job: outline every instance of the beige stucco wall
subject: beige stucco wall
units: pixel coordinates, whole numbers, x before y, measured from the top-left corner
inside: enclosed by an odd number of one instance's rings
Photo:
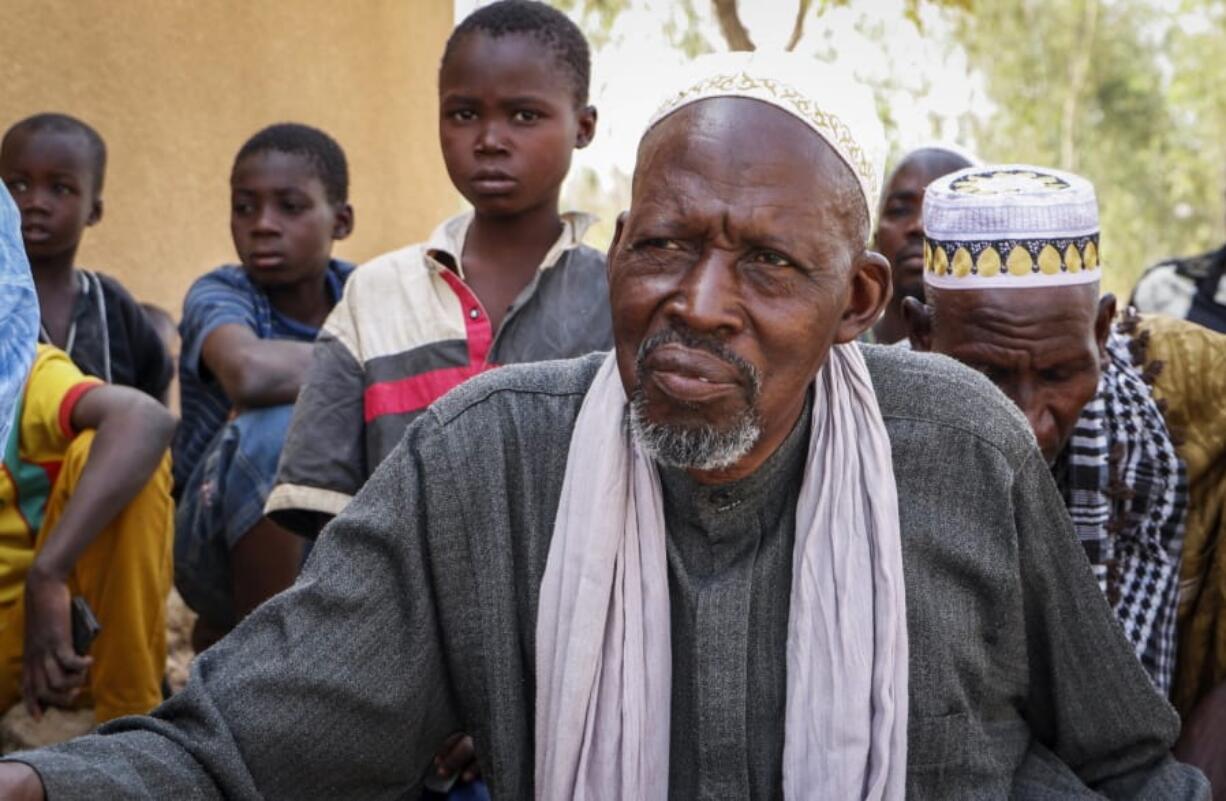
[[[117,275],[138,298],[160,304],[178,317],[183,295],[194,276],[234,257],[228,229],[228,175],[234,153],[249,134],[274,121],[300,121],[320,127],[336,138],[347,151],[357,223],[354,235],[336,248],[337,256],[358,261],[424,237],[441,217],[458,209],[458,200],[446,177],[437,147],[435,85],[438,56],[454,20],[450,0],[5,0],[0,11],[0,127],[38,111],[61,111],[81,117],[99,129],[109,148],[104,220],[86,233],[77,263]]]

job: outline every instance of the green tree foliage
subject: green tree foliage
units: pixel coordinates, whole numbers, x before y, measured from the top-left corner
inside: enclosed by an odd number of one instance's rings
[[[1161,258],[1205,251],[1223,242],[1226,201],[1226,4],[1219,0],[904,0],[902,12],[923,38],[966,53],[970,82],[982,85],[981,104],[957,124],[960,138],[991,162],[1021,161],[1060,167],[1084,174],[1095,182],[1101,206],[1106,288],[1126,298],[1141,271]],[[795,4],[796,18],[788,45],[830,61],[842,43],[822,34],[821,15],[840,7],[866,11],[860,29],[872,42],[879,39],[884,68],[871,78],[890,142],[916,141],[916,131],[900,137],[890,101],[900,93],[938,98],[943,88],[907,74],[892,60],[897,47],[866,0],[770,0]],[[675,0],[662,23],[668,42],[690,57],[713,50],[753,48],[755,40],[740,18],[748,0]],[[599,54],[620,14],[641,0],[552,0],[580,21]],[[591,176],[575,182],[570,199],[605,216],[626,202],[627,177],[619,175],[602,185]],[[948,25],[924,26],[935,12]],[[930,136],[942,133],[935,118]]]
[[[995,161],[1021,161],[1057,166],[1084,174],[1095,182],[1101,210],[1106,287],[1126,297],[1140,272],[1159,258],[1209,249],[1221,237],[1223,167],[1226,163],[1226,66],[1219,54],[1226,51],[1226,35],[1219,3],[1187,2],[1179,13],[1170,12],[1170,4],[1133,0],[1025,1],[975,4],[973,12],[961,15],[957,28],[972,65],[983,75],[992,107],[976,114],[971,126],[983,157]]]

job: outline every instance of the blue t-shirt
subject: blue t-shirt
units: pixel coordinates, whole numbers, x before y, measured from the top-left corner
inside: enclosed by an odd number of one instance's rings
[[[265,292],[250,280],[241,266],[230,265],[219,268],[203,276],[192,285],[186,297],[180,326],[181,348],[179,371],[182,418],[172,446],[174,480],[176,488],[183,487],[210,443],[224,425],[233,406],[220,383],[201,362],[202,346],[208,335],[224,324],[247,325],[260,339],[279,339],[313,342],[319,330],[288,318],[273,309]],[[333,259],[325,275],[328,289],[333,305],[340,299],[344,283],[355,265]]]
[[[24,387],[34,356],[39,324],[39,307],[20,231],[20,215],[7,190],[0,184],[0,445],[7,442],[17,400]]]

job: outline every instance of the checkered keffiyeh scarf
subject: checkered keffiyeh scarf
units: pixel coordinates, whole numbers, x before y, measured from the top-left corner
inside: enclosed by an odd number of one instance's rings
[[[1186,473],[1145,375],[1133,364],[1131,338],[1118,328],[1108,337],[1108,356],[1096,396],[1084,409],[1056,471],[1077,535],[1085,549],[1096,576],[1141,661],[1160,691],[1168,694],[1174,665],[1178,579],[1187,497]]]

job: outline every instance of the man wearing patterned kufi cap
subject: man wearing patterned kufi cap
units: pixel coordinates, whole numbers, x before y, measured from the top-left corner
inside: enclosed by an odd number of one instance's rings
[[[1184,713],[1226,676],[1226,619],[1217,620],[1224,574],[1212,555],[1226,528],[1226,406],[1226,338],[1180,320],[1143,317],[1128,309],[1117,320],[1114,296],[1099,295],[1100,261],[1097,201],[1092,184],[1079,176],[1024,164],[965,168],[930,185],[924,203],[926,306],[912,300],[907,307],[913,348],[946,354],[985,373],[1025,414],[1048,461],[1095,574],[1143,665],[1164,695],[1170,693]],[[1181,554],[1184,558],[1182,614],[1180,610]],[[1213,733],[1221,743],[1226,727]],[[1176,638],[1178,616],[1184,634]],[[1215,641],[1219,658],[1210,657]]]
[[[1023,421],[987,381],[951,361],[854,343],[877,318],[889,293],[888,264],[866,247],[879,184],[881,132],[868,91],[797,56],[757,53],[713,56],[694,63],[641,139],[630,208],[620,220],[608,258],[616,350],[578,360],[508,367],[484,374],[435,403],[321,538],[298,583],[201,656],[189,686],[154,718],[135,719],[78,742],[17,757],[38,769],[0,767],[0,777],[68,800],[95,796],[412,798],[437,743],[461,727],[472,733],[492,798],[658,801],[665,799],[955,799],[1084,797],[1204,799],[1204,777],[1168,756],[1178,723],[1135,663],[1060,511],[1063,504]]]

